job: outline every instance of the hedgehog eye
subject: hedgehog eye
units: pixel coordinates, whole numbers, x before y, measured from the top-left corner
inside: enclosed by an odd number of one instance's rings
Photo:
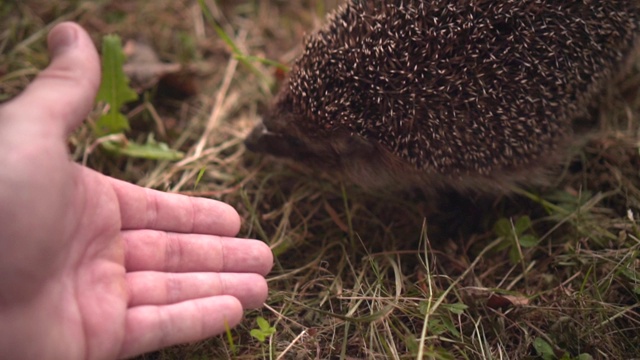
[[[304,144],[299,138],[295,137],[287,136],[289,137],[286,137],[287,142],[293,147],[300,148],[304,147]]]

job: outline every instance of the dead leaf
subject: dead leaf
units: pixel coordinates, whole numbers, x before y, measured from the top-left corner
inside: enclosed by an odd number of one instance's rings
[[[503,295],[491,294],[487,301],[487,307],[495,309],[504,309],[516,307],[520,307],[525,306],[529,304],[529,299],[523,296]]]
[[[140,92],[150,89],[157,84],[164,78],[181,72],[183,68],[181,64],[169,63],[162,63],[153,48],[147,44],[132,40],[128,40],[123,49],[128,61],[124,65],[124,71],[131,81],[131,86]]]

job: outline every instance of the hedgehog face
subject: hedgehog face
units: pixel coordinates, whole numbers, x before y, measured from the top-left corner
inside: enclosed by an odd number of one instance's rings
[[[283,106],[282,96],[276,100],[276,106],[272,106],[264,116],[262,120],[252,131],[245,141],[245,145],[250,151],[268,154],[278,157],[290,158],[298,161],[302,161],[316,159],[323,154],[322,144],[318,143],[314,148],[313,143],[308,140],[304,133],[298,130],[298,117],[290,109],[292,108]]]
[[[317,129],[307,126],[310,122],[306,116],[297,112],[298,107],[292,105],[290,93],[286,85],[278,95],[275,101],[265,114],[262,120],[252,131],[245,141],[245,145],[250,151],[263,153],[281,158],[288,158],[304,164],[310,168],[329,173],[336,177],[372,190],[397,184],[400,189],[405,182],[414,182],[422,176],[422,172],[417,173],[412,166],[395,156],[378,143],[351,132],[340,126],[325,130]],[[432,175],[425,183],[435,181]]]
[[[295,114],[290,108],[281,102],[277,102],[266,114],[260,123],[256,126],[245,140],[245,144],[250,151],[268,154],[273,156],[292,159],[322,170],[343,170],[351,165],[354,159],[372,157],[376,151],[374,146],[359,136],[350,134],[346,130],[337,128],[327,133],[314,132],[300,128],[299,124],[305,124],[303,116]]]
[[[252,131],[245,141],[245,145],[250,151],[268,154],[278,157],[287,157],[296,160],[302,160],[313,155],[304,142],[296,137],[279,132],[273,131],[271,127],[267,127],[264,122],[260,122]]]

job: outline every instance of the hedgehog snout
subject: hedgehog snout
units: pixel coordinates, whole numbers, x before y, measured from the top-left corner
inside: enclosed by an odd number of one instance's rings
[[[265,139],[269,136],[269,132],[261,120],[252,130],[249,134],[244,141],[244,143],[247,149],[253,152],[265,152],[265,146],[266,148]]]
[[[276,132],[270,131],[262,120],[251,132],[247,137],[244,142],[248,150],[258,153],[263,153],[279,157],[284,157],[298,159],[304,156],[308,151],[302,142],[297,138]]]

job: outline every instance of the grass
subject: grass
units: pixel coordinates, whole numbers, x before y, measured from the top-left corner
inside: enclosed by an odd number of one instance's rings
[[[130,1],[27,0],[0,4],[0,101],[17,94],[47,62],[44,42],[47,29],[62,20],[76,20],[88,29],[97,44],[104,34],[117,33],[124,39],[145,40],[164,61],[188,66],[187,81],[195,91],[182,98],[166,94],[162,84],[147,92],[141,102],[126,109],[133,127],[129,137],[143,143],[149,134],[188,155],[180,162],[139,160],[113,157],[97,149],[89,125],[80,129],[69,139],[74,158],[102,172],[138,184],[169,191],[221,199],[235,206],[244,218],[242,236],[259,238],[271,245],[278,260],[269,278],[270,296],[264,309],[248,312],[245,321],[227,335],[146,355],[140,359],[315,359],[426,359],[626,359],[640,357],[640,160],[637,142],[640,75],[636,72],[604,96],[599,127],[575,153],[552,187],[527,190],[508,198],[490,199],[451,194],[436,203],[410,194],[368,193],[296,165],[289,165],[247,153],[241,141],[255,123],[283,73],[267,58],[287,66],[299,51],[303,34],[318,26],[337,1],[203,1],[211,18],[196,1],[160,0],[152,2]],[[253,329],[266,329],[264,343],[251,335]],[[229,38],[220,37],[213,24]]]

